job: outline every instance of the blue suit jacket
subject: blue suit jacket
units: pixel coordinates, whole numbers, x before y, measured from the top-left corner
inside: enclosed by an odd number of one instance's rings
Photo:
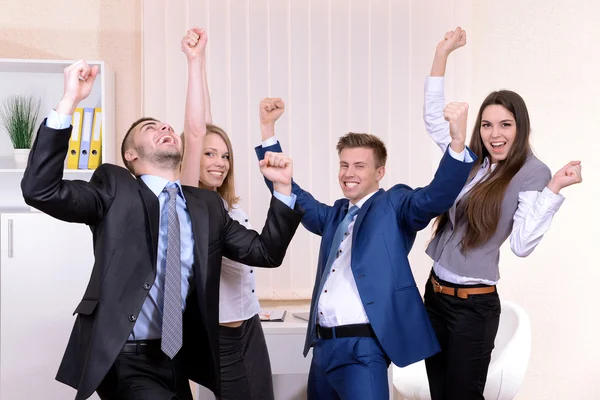
[[[432,182],[424,188],[413,189],[403,184],[396,185],[387,191],[380,189],[360,209],[353,229],[351,267],[362,303],[374,331],[383,348],[393,363],[402,367],[428,357],[438,352],[440,348],[409,265],[408,254],[414,242],[416,232],[426,227],[431,219],[441,214],[451,207],[467,180],[473,163],[460,162],[451,157],[446,150]],[[311,311],[304,351],[305,356],[316,340],[316,301],[322,278],[326,278],[324,270],[335,231],[347,212],[349,199],[338,199],[332,207],[319,202],[294,182],[292,190],[297,197],[298,203],[306,212],[301,222],[306,229],[322,237],[316,278],[312,296]],[[260,145],[256,149],[257,157],[262,160],[266,151],[281,152],[281,148],[278,144],[264,148]],[[269,188],[273,191],[271,182],[266,181]],[[475,161],[476,156],[470,153]]]

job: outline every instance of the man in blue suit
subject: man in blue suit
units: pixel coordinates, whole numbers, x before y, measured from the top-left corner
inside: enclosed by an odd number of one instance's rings
[[[387,154],[384,143],[374,135],[350,133],[340,138],[337,147],[340,163],[338,179],[345,198],[338,200],[331,206],[319,202],[294,182],[292,188],[299,204],[306,212],[301,222],[308,230],[322,237],[304,353],[314,346],[308,385],[308,399],[389,399],[387,369],[391,361],[402,367],[431,356],[440,349],[409,265],[408,256],[417,232],[427,226],[430,220],[449,209],[465,184],[476,156],[465,147],[467,108],[466,103],[454,103],[445,110],[445,117],[450,122],[452,142],[442,159],[432,182],[427,187],[414,189],[400,183],[387,191],[379,188],[379,182],[384,177]],[[264,99],[259,106],[263,144],[255,149],[262,166],[267,161],[272,165],[288,161],[274,137],[274,122],[285,110],[281,99]]]

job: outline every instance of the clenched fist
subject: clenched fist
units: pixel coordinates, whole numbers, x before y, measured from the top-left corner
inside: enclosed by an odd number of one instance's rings
[[[92,89],[96,77],[99,71],[99,66],[90,66],[84,60],[80,60],[64,68],[64,92],[63,97],[55,109],[59,114],[72,115],[79,102],[88,97]]]
[[[570,185],[577,184],[582,182],[581,163],[580,161],[572,161],[566,165],[558,171],[555,174],[549,183],[548,186],[549,189],[556,194],[558,194],[560,190]]]
[[[205,56],[205,51],[208,39],[205,30],[195,27],[188,30],[186,34],[181,41],[181,49],[185,54],[188,60],[202,60]]]
[[[274,189],[278,192],[285,195],[291,195],[291,185],[293,170],[293,163],[291,158],[286,156],[282,153],[272,152],[266,152],[264,159],[259,161],[260,170],[264,177],[273,183]]]
[[[439,42],[436,48],[437,53],[446,57],[453,51],[465,45],[467,40],[466,31],[459,26],[454,30],[448,31],[445,35],[443,40]]]
[[[459,153],[464,150],[466,137],[466,129],[469,104],[462,102],[452,102],[447,105],[444,110],[444,119],[449,122],[450,126],[451,145],[451,149]]]
[[[284,113],[285,109],[285,103],[279,98],[264,98],[259,105],[259,113],[260,121],[261,125],[274,124],[277,119]]]

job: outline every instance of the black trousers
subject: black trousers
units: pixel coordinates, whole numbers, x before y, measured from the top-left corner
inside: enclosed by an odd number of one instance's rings
[[[176,355],[172,360],[160,350],[160,340],[153,340],[144,345],[127,347],[133,347],[122,351],[98,388],[97,393],[102,400],[192,400],[192,396],[189,382],[180,364],[180,354]]]
[[[495,338],[498,329],[501,309],[498,293],[470,295],[465,299],[434,292],[431,280],[427,280],[424,299],[427,311],[441,347],[441,352],[425,360],[432,400],[484,400],[483,393]],[[439,279],[434,275],[437,281],[443,286],[456,287],[484,287],[487,285],[456,285]]]
[[[259,316],[255,316],[243,322],[241,326],[235,328],[220,326],[220,360],[221,364],[222,400],[274,400],[272,375],[269,356]]]

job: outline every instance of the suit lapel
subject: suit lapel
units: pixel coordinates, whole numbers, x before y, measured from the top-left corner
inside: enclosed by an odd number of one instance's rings
[[[353,244],[356,243],[356,237],[359,230],[366,214],[373,203],[376,197],[385,191],[383,189],[379,189],[376,193],[371,196],[360,209],[357,215],[357,219],[354,226],[352,238]]]
[[[154,194],[146,185],[143,180],[138,178],[138,181],[140,185],[140,195],[142,198],[147,216],[147,223],[151,238],[152,250],[151,254],[152,266],[154,272],[156,271],[158,246],[159,226],[160,214],[158,198]]]
[[[186,200],[188,210],[192,223],[192,230],[194,238],[194,246],[195,268],[194,273],[196,277],[196,282],[199,288],[205,293],[205,287],[207,283],[207,277],[208,269],[207,262],[208,243],[209,239],[208,234],[209,227],[208,220],[208,211],[205,203],[200,199],[191,191],[187,190],[184,185],[183,189]]]
[[[319,264],[319,267],[317,272],[318,276],[318,279],[321,279],[326,265],[328,260],[328,256],[331,250],[332,243],[336,232],[337,228],[342,221],[346,215],[349,208],[349,201],[347,200],[340,207],[335,218],[334,217],[329,226],[330,227],[329,232],[327,239],[328,245],[324,256]]]

